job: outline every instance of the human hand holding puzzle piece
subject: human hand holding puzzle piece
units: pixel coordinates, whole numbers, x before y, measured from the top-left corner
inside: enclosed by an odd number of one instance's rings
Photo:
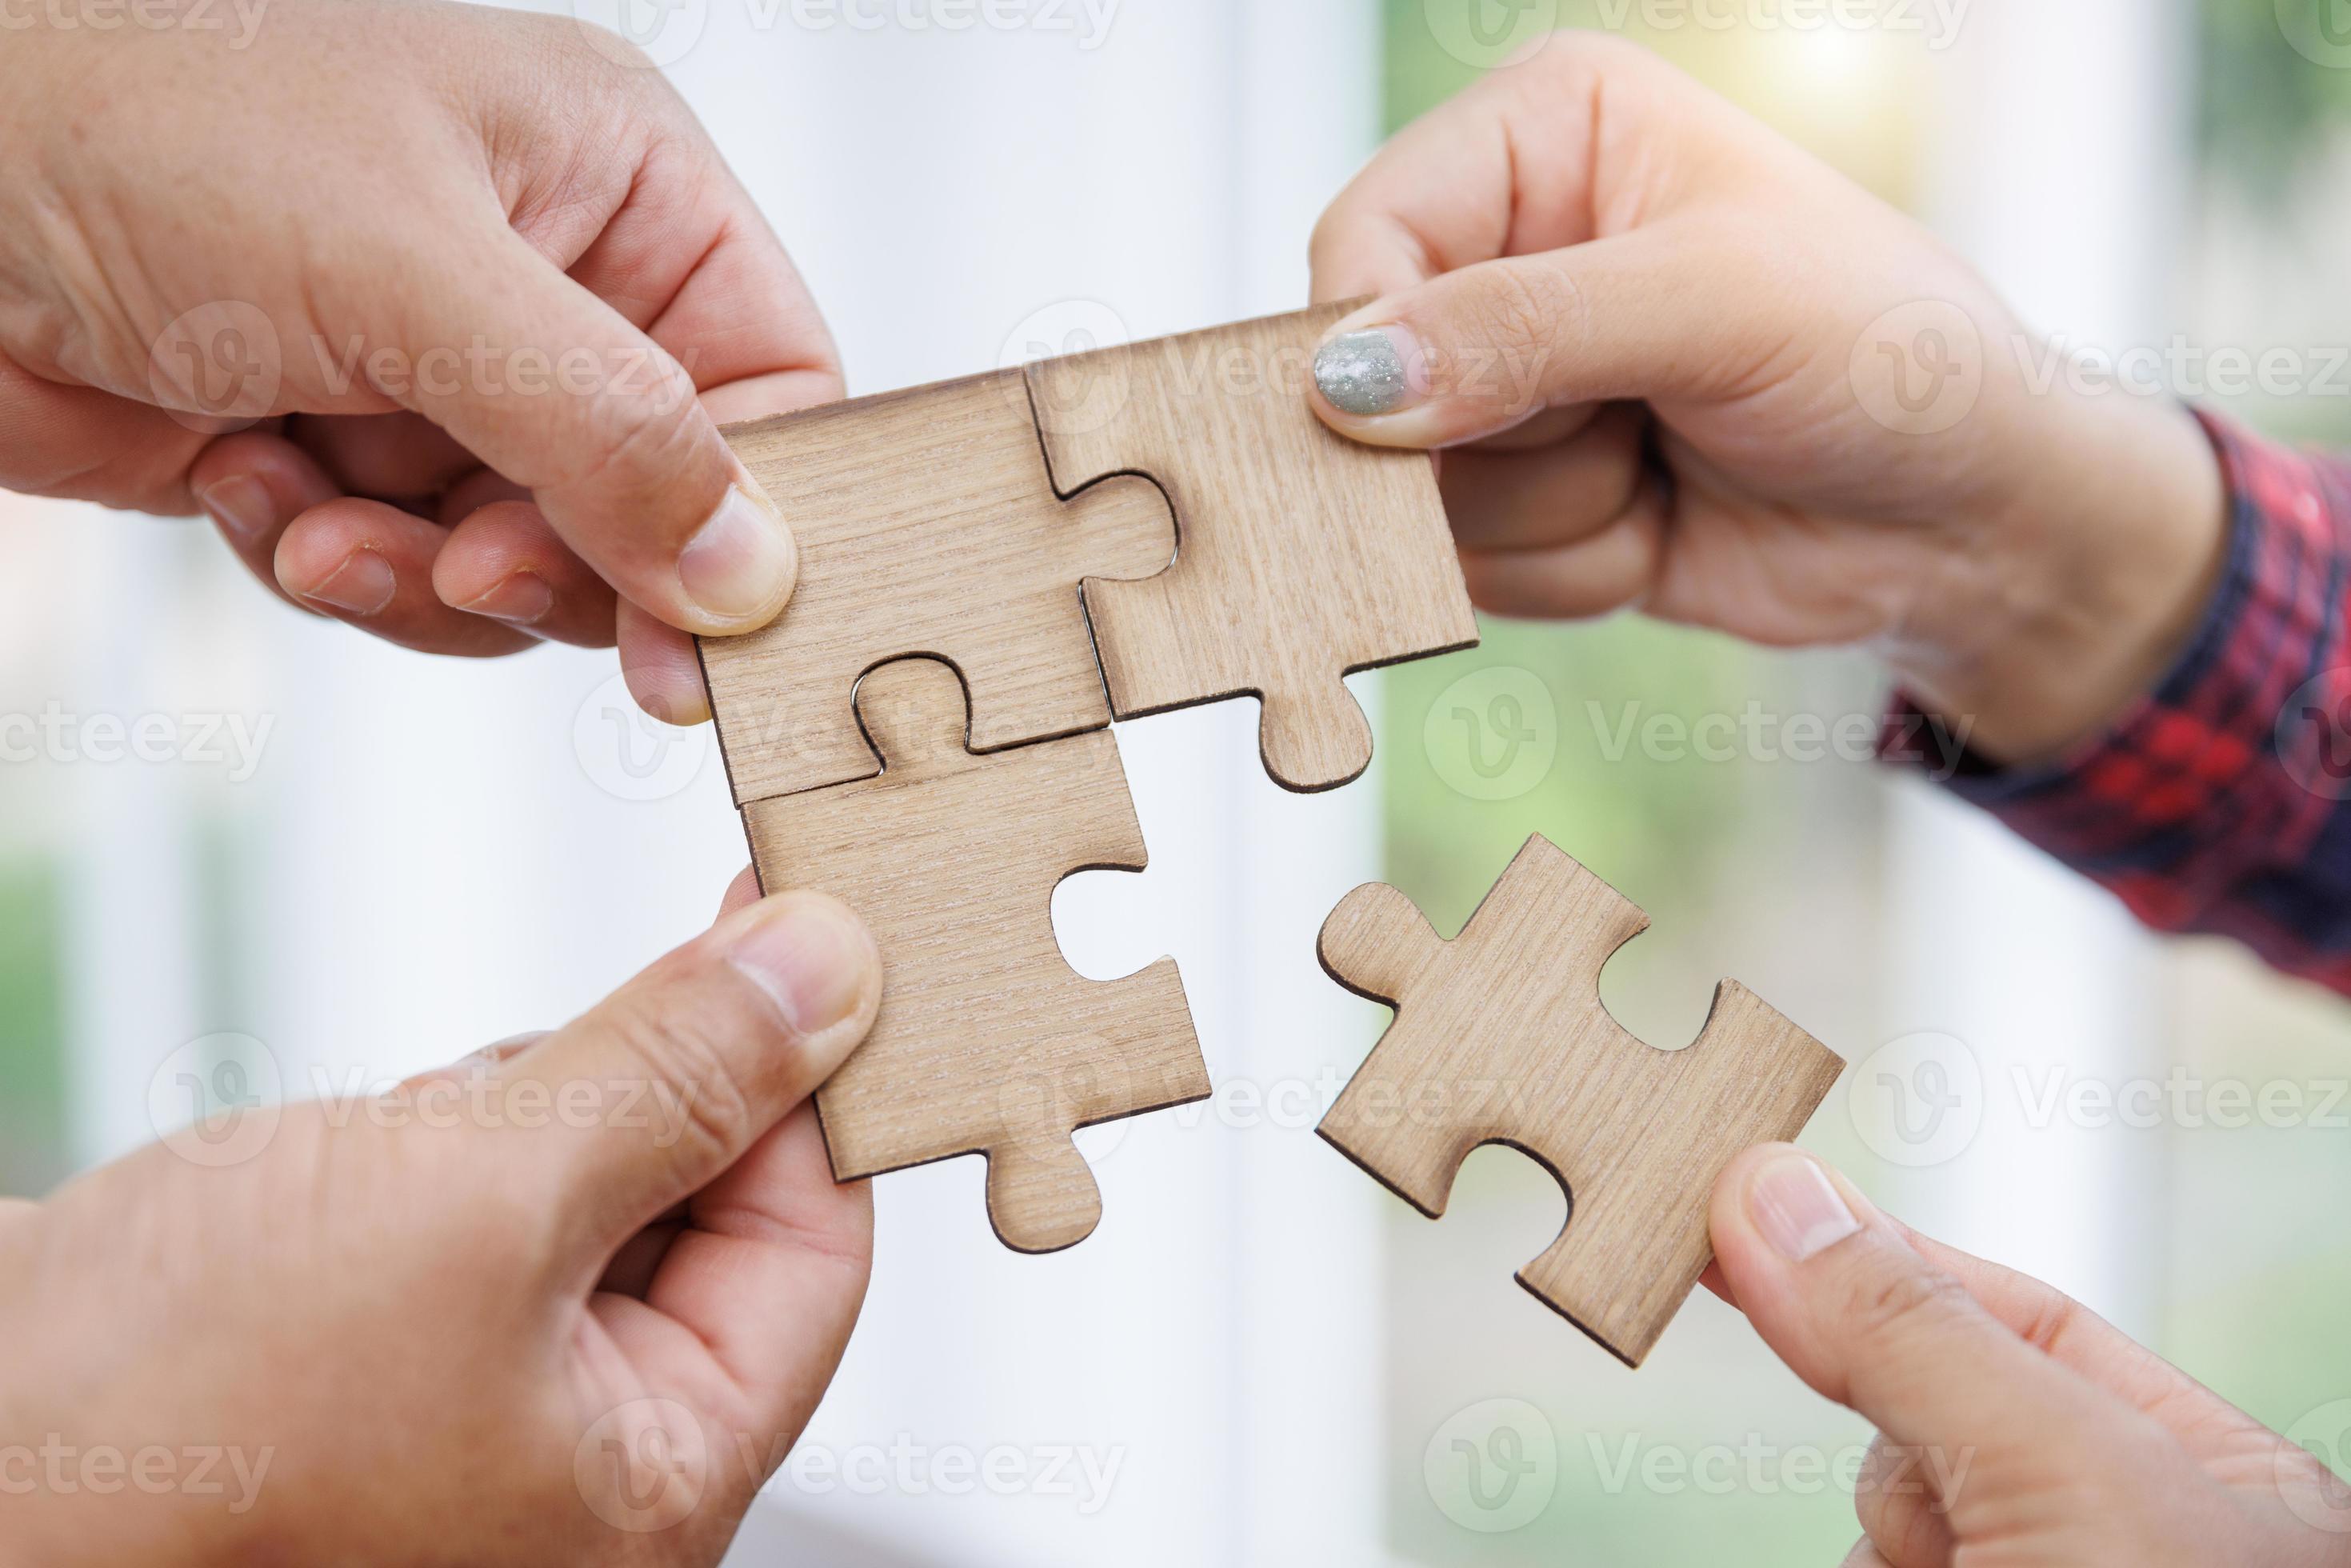
[[[1109,721],[1255,693],[1267,771],[1295,791],[1344,785],[1369,764],[1371,731],[1341,679],[1348,672],[1474,644],[1477,632],[1426,455],[1346,443],[1315,419],[1301,391],[1316,344],[1344,306],[1094,352],[762,421],[726,433],[801,542],[801,586],[782,618],[761,633],[702,644],[722,745],[763,886],[824,885],[863,913],[882,945],[886,988],[874,1032],[818,1097],[835,1176],[846,1180],[975,1151],[987,1157],[989,1218],[1008,1247],[1043,1252],[1081,1240],[1100,1220],[1100,1194],[1070,1134],[1081,1125],[1207,1097],[1210,1088],[1173,961],[1115,982],[1086,981],[1066,966],[1050,926],[1052,888],[1081,869],[1141,869],[1145,856]],[[1622,1358],[1637,1364],[1705,1266],[1707,1185],[1738,1148],[1799,1130],[1842,1063],[1741,988],[1726,981],[1702,1040],[1683,1052],[1655,1051],[1618,1028],[1597,1001],[1600,966],[1646,918],[1541,839],[1531,841],[1460,938],[1445,944],[1393,888],[1360,888],[1325,923],[1322,954],[1335,979],[1399,1007],[1398,1019],[1322,1124],[1323,1136],[1428,1215],[1441,1214],[1456,1167],[1479,1143],[1509,1142],[1543,1163],[1571,1190],[1572,1225],[1520,1281]],[[1407,1090],[1447,1107],[1436,1121],[1382,1109]],[[1467,1089],[1508,1076],[1518,1092],[1472,1108]]]

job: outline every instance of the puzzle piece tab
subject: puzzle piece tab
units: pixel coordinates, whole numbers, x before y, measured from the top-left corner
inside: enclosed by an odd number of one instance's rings
[[[1475,644],[1478,632],[1427,455],[1364,446],[1332,434],[1306,402],[1314,352],[1325,330],[1353,307],[1344,305],[1032,363],[1027,372],[1053,482],[1062,495],[1081,497],[1110,475],[1148,475],[1173,503],[1179,535],[1176,561],[1163,573],[1138,580],[1089,581],[1084,591],[1113,712],[1122,719],[1250,693],[1261,697],[1260,750],[1270,775],[1293,791],[1332,789],[1361,775],[1372,757],[1371,729],[1341,677],[1354,671]]]
[[[887,660],[922,653],[951,662],[971,694],[970,746],[981,753],[1108,726],[1111,716],[1079,592],[1084,576],[1145,576],[1167,565],[1176,535],[1166,500],[1149,482],[1130,478],[1065,503],[1051,489],[1021,372],[1010,371],[808,410],[727,429],[726,437],[791,528],[800,553],[798,587],[781,617],[758,633],[701,641],[702,660],[737,804],[873,776],[877,765],[854,720],[852,694],[862,674]]]
[[[1397,1008],[1393,1024],[1320,1124],[1321,1135],[1427,1217],[1441,1217],[1460,1162],[1482,1144],[1505,1143],[1533,1157],[1567,1188],[1570,1217],[1559,1239],[1518,1274],[1521,1284],[1629,1364],[1639,1364],[1711,1258],[1706,1218],[1711,1183],[1737,1153],[1757,1143],[1794,1137],[1844,1068],[1840,1058],[1734,981],[1722,981],[1698,1040],[1680,1051],[1656,1050],[1620,1028],[1602,1005],[1597,984],[1605,960],[1648,925],[1645,914],[1539,834],[1529,839],[1457,939],[1444,941],[1404,894],[1381,883],[1356,888],[1328,917],[1319,941],[1324,968],[1346,988]]]
[[[1077,1127],[1206,1098],[1211,1090],[1175,963],[1165,957],[1123,980],[1092,982],[1068,967],[1051,927],[1050,901],[1057,883],[1081,869],[1144,869],[1145,850],[1113,736],[1103,729],[981,757],[965,749],[967,699],[953,668],[933,659],[883,664],[857,683],[855,711],[885,767],[875,778],[753,802],[744,812],[763,887],[824,887],[854,906],[872,928],[885,964],[884,995],[873,1031],[817,1095],[835,1176],[846,1181],[976,1151],[987,1155],[988,1215],[1001,1240],[1022,1252],[1051,1251],[1083,1239],[1100,1220],[1100,1191],[1071,1138]]]

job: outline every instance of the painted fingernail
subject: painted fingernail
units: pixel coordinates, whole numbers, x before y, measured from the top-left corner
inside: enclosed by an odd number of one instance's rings
[[[774,999],[789,1026],[802,1039],[817,1036],[856,1015],[878,988],[879,961],[872,937],[855,915],[835,899],[797,894],[780,901],[735,941],[728,959]]]
[[[1389,326],[1353,331],[1328,340],[1318,351],[1314,366],[1315,382],[1325,400],[1342,413],[1360,417],[1374,417],[1399,412],[1419,399],[1410,366],[1417,362],[1417,349],[1409,334],[1402,327]]]
[[[1768,1162],[1750,1179],[1746,1198],[1749,1216],[1771,1248],[1792,1261],[1801,1262],[1860,1230],[1861,1225],[1819,1165],[1802,1155],[1788,1154]]]
[[[265,486],[250,476],[231,476],[214,484],[198,495],[199,503],[218,524],[240,540],[253,540],[266,532],[276,521],[276,507]]]
[[[371,615],[383,609],[392,600],[397,588],[396,574],[387,560],[371,549],[362,549],[353,551],[336,570],[318,585],[300,593],[299,597],[360,616]]]
[[[469,612],[520,626],[531,626],[545,618],[554,607],[555,598],[550,585],[535,572],[525,570],[510,574],[485,593],[460,608]]]
[[[731,486],[717,509],[691,539],[678,559],[678,574],[687,594],[703,612],[718,621],[741,621],[775,610],[790,592],[797,569],[796,549],[788,531],[769,509],[737,487]]]

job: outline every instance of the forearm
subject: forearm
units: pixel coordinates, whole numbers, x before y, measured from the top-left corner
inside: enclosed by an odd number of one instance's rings
[[[2104,728],[2044,765],[2007,768],[1974,757],[1950,779],[1950,787],[2066,863],[2111,889],[2144,921],[2162,930],[2215,933],[2239,938],[2276,967],[2351,992],[2351,670],[2343,669],[2351,622],[2351,460],[2298,455],[2208,418],[2226,483],[2231,520],[2225,557],[2184,649],[2148,694],[2132,702]],[[1932,760],[1939,755],[1922,708],[1907,705],[1887,737],[1890,758]]]

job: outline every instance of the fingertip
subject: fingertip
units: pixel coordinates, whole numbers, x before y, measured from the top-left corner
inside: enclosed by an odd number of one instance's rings
[[[845,904],[830,894],[805,889],[781,893],[752,904],[722,921],[715,935],[728,962],[766,992],[788,1030],[818,1061],[820,1079],[863,1039],[878,1012],[883,988],[883,966],[877,945],[863,921]]]
[[[689,727],[708,721],[712,716],[707,686],[693,638],[624,597],[616,602],[614,630],[623,679],[632,697],[650,716],[672,726]]]
[[[756,867],[747,866],[732,879],[722,898],[717,918],[722,920],[756,902],[762,896]]]

